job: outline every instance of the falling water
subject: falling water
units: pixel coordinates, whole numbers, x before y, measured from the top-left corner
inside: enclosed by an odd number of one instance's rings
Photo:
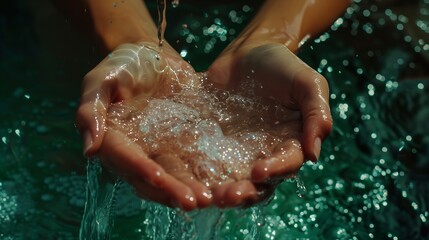
[[[137,198],[133,193],[130,186],[117,180],[113,185],[101,183],[101,177],[102,169],[98,160],[88,161],[87,172],[88,179],[86,205],[80,231],[80,239],[110,239],[115,216],[122,215],[129,216],[135,214],[144,214],[144,219],[141,223],[139,231],[150,239],[222,239],[225,233],[225,226],[230,224],[230,218],[242,221],[239,231],[247,237],[244,239],[260,239],[261,229],[266,224],[262,206],[268,203],[265,202],[253,207],[245,209],[234,209],[224,210],[216,208],[211,208],[199,210],[188,213],[183,212],[177,209],[172,209],[153,202],[149,202]],[[242,219],[243,214],[250,217]],[[138,206],[133,209],[128,206]]]
[[[115,214],[116,193],[122,184],[122,180],[117,179],[112,188],[106,189],[107,194],[105,198],[100,198],[100,192],[101,192],[99,180],[99,175],[101,172],[101,166],[98,161],[98,160],[88,160],[87,171],[87,181],[86,196],[85,209],[79,234],[80,239],[110,239],[110,234],[113,227],[113,222]]]
[[[295,178],[297,188],[296,192],[299,197],[302,198],[304,197],[307,191],[303,181],[299,175],[298,173]]]
[[[325,142],[326,149],[332,149],[321,158],[321,163],[301,172],[309,187],[307,191],[299,178],[295,179],[296,188],[290,189],[282,185],[277,188],[280,193],[275,195],[275,199],[268,210],[258,207],[229,212],[213,208],[188,214],[153,203],[142,201],[137,213],[145,219],[135,229],[136,233],[149,239],[221,239],[228,230],[234,234],[248,234],[247,239],[259,239],[257,234],[274,237],[287,236],[291,238],[311,238],[321,234],[319,239],[352,239],[383,238],[398,239],[397,236],[410,236],[403,239],[417,239],[417,236],[427,236],[427,196],[426,175],[419,175],[422,168],[418,163],[425,160],[424,155],[427,151],[418,149],[428,142],[426,125],[407,116],[416,116],[424,119],[427,115],[427,82],[400,82],[396,82],[400,73],[409,68],[413,71],[417,64],[409,57],[413,54],[401,49],[403,45],[375,48],[377,41],[368,41],[368,49],[384,50],[383,54],[375,55],[368,53],[368,57],[376,59],[386,67],[381,69],[363,64],[354,49],[344,47],[339,39],[340,33],[334,31],[323,35],[307,48],[307,52],[320,52],[317,57],[311,54],[315,68],[320,64],[319,70],[335,83],[331,87],[331,97],[333,113],[337,126],[332,135],[332,139]],[[98,201],[98,206],[89,202],[103,197],[91,195],[88,199],[84,219],[99,221],[102,214],[94,215],[95,209],[109,209],[104,206],[113,200],[115,193],[107,196],[108,201]],[[355,29],[369,24],[351,24],[347,17],[335,23],[349,23],[334,25],[332,29],[348,30],[353,34]],[[306,197],[312,201],[308,204],[305,199],[295,202],[290,197],[296,189],[297,196],[302,196],[308,191]],[[399,215],[407,229],[394,227],[397,222],[390,220]],[[395,157],[398,151],[406,163],[411,170],[405,169]],[[128,185],[122,184],[116,194],[118,198],[125,197],[119,192]],[[249,221],[248,215],[254,217],[265,222]],[[321,49],[331,53],[341,48],[340,54],[324,53]],[[398,68],[398,59],[408,64],[402,64],[403,69]],[[94,226],[92,222],[83,222],[82,226]],[[367,82],[362,83],[362,76],[368,77]],[[261,231],[259,226],[264,225],[268,228]],[[117,206],[116,213],[124,211]],[[123,223],[124,229],[133,229]],[[375,11],[373,7],[363,13]],[[89,187],[94,186],[91,182],[87,182]],[[423,191],[413,191],[414,187]],[[366,15],[362,20],[369,21]],[[87,181],[96,181],[92,177]],[[365,28],[366,34],[371,31]],[[163,40],[162,33],[158,36]]]
[[[164,38],[164,34],[166,27],[167,24],[166,19],[166,0],[157,0],[158,21],[157,30],[158,28],[158,34],[159,46],[161,49],[163,44]]]

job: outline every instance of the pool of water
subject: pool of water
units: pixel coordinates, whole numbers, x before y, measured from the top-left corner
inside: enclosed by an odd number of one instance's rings
[[[96,162],[88,166],[81,152],[81,143],[74,126],[74,114],[78,103],[81,77],[104,57],[97,53],[97,48],[47,1],[32,2],[7,0],[0,3],[0,161],[0,239],[78,239],[86,201],[88,210],[82,225],[82,234],[88,237],[95,228],[102,231],[91,236],[109,236],[113,239],[369,239],[427,239],[429,235],[429,126],[429,96],[428,39],[409,30],[409,24],[418,22],[420,16],[420,32],[424,32],[425,0],[404,2],[400,5],[377,5],[367,2],[357,2],[322,35],[304,46],[300,54],[303,59],[329,79],[332,111],[335,123],[333,132],[324,145],[320,161],[317,165],[306,164],[300,172],[300,177],[306,188],[304,196],[298,197],[296,181],[286,181],[280,185],[270,201],[251,208],[226,210],[210,209],[186,214],[136,199],[128,187],[100,169]],[[257,1],[214,7],[206,7],[204,12],[198,11],[202,7],[182,4],[177,8],[170,7],[166,37],[182,55],[200,70],[205,69],[222,48],[234,37],[253,14],[257,5]],[[421,4],[419,14],[407,15],[409,7],[414,4]],[[91,195],[85,196],[87,182],[91,184]],[[94,225],[94,218],[100,223]]]

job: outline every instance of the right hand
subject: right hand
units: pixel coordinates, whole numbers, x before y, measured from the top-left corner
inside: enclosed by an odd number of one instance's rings
[[[251,199],[253,202],[263,200],[267,195],[260,196],[256,190],[259,184],[274,182],[273,187],[282,179],[295,175],[301,167],[305,159],[316,161],[320,154],[322,141],[328,136],[332,129],[332,118],[330,113],[328,84],[325,78],[302,61],[283,44],[273,43],[266,41],[234,44],[221,54],[208,70],[209,79],[217,84],[218,88],[233,89],[252,78],[258,84],[248,84],[254,87],[255,94],[274,99],[283,106],[289,117],[278,126],[273,125],[271,131],[276,132],[282,138],[282,142],[277,144],[272,155],[257,161],[253,168],[250,180],[243,180],[222,185],[218,191],[214,191],[214,203],[221,202],[216,199],[227,200],[224,204],[233,206]],[[237,189],[241,189],[240,194],[233,196]]]
[[[124,133],[113,128],[107,128],[106,124],[108,107],[113,103],[130,100],[139,97],[161,96],[170,93],[182,84],[189,84],[193,77],[194,70],[170,45],[164,44],[162,51],[158,53],[156,44],[138,43],[140,44],[122,44],[84,77],[81,102],[78,109],[76,123],[84,142],[84,155],[89,156],[98,155],[102,163],[127,181],[135,188],[137,195],[143,198],[161,203],[171,207],[179,207],[185,210],[191,210],[195,208],[208,206],[211,202],[211,196],[209,190],[195,179],[191,174],[184,171],[180,171],[180,167],[172,165],[178,162],[172,155],[159,155],[156,159],[152,159],[143,151],[139,145],[127,137]]]

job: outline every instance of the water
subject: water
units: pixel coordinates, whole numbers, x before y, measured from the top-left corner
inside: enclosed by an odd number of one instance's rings
[[[99,199],[100,192],[103,190],[99,187],[98,175],[101,171],[101,166],[96,159],[88,162],[87,169],[87,186],[85,206],[85,213],[82,220],[79,235],[79,239],[109,239],[111,230],[112,230],[115,211],[115,196],[117,193],[117,189],[121,187],[122,182],[119,178],[112,187],[108,189],[110,196],[103,199]],[[99,207],[100,204],[104,207]]]
[[[296,189],[296,194],[301,198],[305,197],[305,195],[307,191],[303,181],[299,176],[298,174],[295,178],[297,190]]]
[[[157,28],[158,30],[158,38],[160,50],[162,47],[164,39],[164,35],[167,24],[166,19],[166,0],[157,0],[157,4],[158,20]]]
[[[179,0],[172,0],[172,3],[171,1],[173,8],[177,8],[179,5]]]
[[[223,210],[208,209],[202,213],[183,214],[152,203],[143,203],[134,197],[132,190],[125,184],[118,185],[115,201],[110,201],[116,180],[104,170],[99,175],[99,206],[114,202],[111,212],[114,216],[110,233],[111,239],[192,239],[192,235],[205,239],[262,239],[428,239],[428,217],[428,131],[427,127],[429,96],[428,72],[424,47],[405,30],[396,30],[401,18],[393,7],[375,5],[371,2],[360,2],[335,23],[328,32],[315,40],[310,40],[299,54],[303,59],[330,79],[331,103],[335,124],[334,131],[324,144],[319,164],[305,165],[300,172],[300,178],[305,182],[306,194],[301,198],[296,195],[296,182],[284,182],[277,189],[271,201],[258,208]],[[81,153],[81,141],[74,128],[73,121],[79,95],[79,79],[104,56],[94,56],[93,47],[74,30],[47,2],[3,1],[0,9],[2,26],[18,26],[0,30],[1,80],[0,97],[0,239],[77,239],[85,203],[86,163]],[[239,32],[240,28],[255,10],[254,5],[248,1],[227,7],[205,7],[205,12],[200,11],[202,5],[193,6],[182,3],[167,16],[172,19],[165,37],[180,51],[187,50],[186,58],[199,69],[204,69],[224,45]],[[101,211],[96,217],[109,216]]]
[[[166,152],[173,154],[182,160],[184,170],[192,172],[196,178],[209,187],[232,179],[236,180],[249,179],[251,170],[257,161],[272,156],[277,145],[287,141],[293,133],[294,129],[288,126],[294,121],[299,121],[299,117],[294,113],[271,100],[266,100],[256,97],[254,93],[246,96],[250,91],[244,89],[232,92],[209,87],[200,87],[188,87],[161,98],[157,97],[138,99],[134,101],[115,104],[110,107],[108,115],[108,128],[118,130],[133,141],[140,145],[144,152],[155,159]],[[200,81],[207,82],[203,75]]]
[[[225,233],[225,225],[231,225],[230,219],[234,219],[238,220],[243,213],[250,217],[240,221],[240,234],[246,237],[243,239],[259,239],[261,235],[261,230],[264,225],[263,211],[261,205],[246,209],[228,210],[228,211],[212,208],[202,210],[198,210],[191,213],[185,213],[180,210],[169,209],[158,204],[137,199],[128,185],[120,185],[116,183],[113,185],[106,185],[107,190],[100,190],[99,177],[100,179],[101,168],[97,160],[94,160],[88,164],[88,178],[87,199],[84,217],[80,233],[81,239],[104,239],[115,236],[111,236],[109,231],[113,228],[112,222],[113,216],[108,216],[114,213],[131,217],[135,217],[144,212],[146,213],[139,226],[131,232],[121,234],[120,238],[140,235],[147,239],[223,239],[226,235],[230,235],[228,226]]]

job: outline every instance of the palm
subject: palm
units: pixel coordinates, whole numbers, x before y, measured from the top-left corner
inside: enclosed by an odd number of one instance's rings
[[[160,154],[154,155],[141,147],[132,137],[129,133],[134,127],[121,125],[122,122],[115,122],[114,120],[127,117],[127,107],[134,107],[145,108],[140,105],[125,105],[134,99],[156,97],[161,97],[180,90],[182,86],[197,84],[192,76],[194,71],[176,52],[166,45],[161,53],[157,52],[151,46],[136,44],[125,44],[118,48],[85,77],[83,98],[78,111],[77,120],[80,129],[93,129],[95,141],[91,144],[87,154],[97,153],[103,164],[108,166],[112,170],[125,179],[136,189],[137,194],[144,198],[159,202],[169,206],[179,207],[186,210],[207,206],[211,200],[207,189],[197,182],[182,175],[178,175],[171,169],[174,163],[167,154]],[[124,112],[120,112],[118,116],[110,114],[120,102],[124,102]],[[163,161],[171,162],[164,169]]]
[[[99,145],[98,154],[103,162],[133,185],[139,196],[168,205],[190,210],[196,207],[205,207],[213,201],[219,206],[235,206],[259,201],[270,194],[273,189],[273,179],[296,173],[302,164],[304,155],[301,145],[305,128],[303,124],[301,104],[296,91],[305,81],[309,71],[293,71],[294,78],[290,79],[291,71],[278,71],[274,64],[263,65],[258,71],[237,71],[229,61],[216,61],[208,72],[209,81],[199,75],[171,49],[167,47],[160,57],[161,61],[153,55],[153,50],[145,51],[150,54],[132,54],[133,58],[138,55],[137,66],[109,59],[91,72],[87,78],[102,79],[101,83],[90,81],[96,86],[115,86],[102,90],[89,91],[89,100],[96,99],[110,91],[109,98],[99,101],[110,107],[97,110],[97,101],[85,101],[85,93],[81,109],[96,114],[102,129],[107,129]],[[242,78],[213,77],[217,69],[231,76],[239,72]],[[270,72],[268,81],[261,81],[257,73]],[[87,85],[85,89],[95,89]],[[92,128],[100,129],[97,125]],[[85,102],[90,103],[87,108]],[[276,100],[270,100],[273,96]]]
[[[123,153],[129,152],[131,145],[148,159],[159,166],[164,171],[192,190],[197,199],[207,203],[208,189],[213,193],[213,199],[218,206],[235,206],[250,202],[260,201],[273,190],[273,185],[264,182],[296,173],[304,161],[304,153],[301,147],[303,132],[302,110],[297,102],[296,93],[293,82],[306,78],[313,73],[292,66],[284,72],[279,70],[278,56],[273,55],[269,64],[258,64],[258,71],[249,71],[242,81],[236,83],[216,84],[216,88],[205,82],[193,72],[183,75],[163,73],[161,84],[164,86],[150,96],[145,96],[111,106],[109,113],[109,130],[118,132],[117,139],[127,139],[128,144],[123,144]],[[259,72],[271,73],[269,81],[260,81]],[[167,192],[174,192],[181,188],[173,184]],[[273,96],[276,100],[269,100],[266,96]],[[109,147],[106,155],[112,155]],[[155,199],[161,203],[166,200]],[[291,81],[290,75],[295,75]],[[117,159],[124,159],[119,155]],[[294,58],[292,63],[296,63]]]
[[[111,151],[121,152],[121,156],[115,156],[116,159],[123,159],[132,150],[134,156],[142,156],[160,165],[166,173],[174,177],[192,189],[199,199],[206,197],[204,193],[207,188],[213,191],[215,203],[220,206],[234,206],[249,202],[261,200],[261,193],[272,190],[252,184],[251,178],[266,178],[265,173],[258,173],[258,169],[263,165],[270,164],[270,160],[290,154],[289,150],[299,145],[296,139],[300,135],[301,123],[299,112],[285,108],[273,101],[261,98],[244,89],[226,91],[214,88],[210,84],[200,85],[203,79],[188,74],[187,78],[200,79],[192,84],[186,83],[176,88],[154,92],[153,96],[144,96],[113,105],[109,108],[107,141],[116,142],[116,148],[109,146],[103,155],[112,157]],[[163,78],[164,85],[173,86],[180,82],[175,74],[173,78],[167,76]],[[280,174],[284,173],[283,168],[278,168]],[[174,185],[171,190],[180,189]],[[270,178],[275,173],[270,173]]]
[[[230,89],[250,89],[255,95],[273,99],[283,107],[281,116],[271,113],[271,116],[276,116],[265,126],[265,130],[278,137],[278,141],[273,146],[271,154],[260,159],[254,163],[250,177],[251,182],[244,184],[239,181],[234,184],[248,187],[247,189],[257,188],[260,184],[268,182],[273,183],[272,179],[280,179],[297,173],[306,157],[313,160],[317,159],[320,149],[320,142],[330,131],[332,125],[327,95],[328,89],[326,81],[323,77],[300,60],[283,45],[279,44],[272,44],[255,47],[242,45],[238,50],[227,50],[213,63],[209,70],[209,77],[219,88]],[[225,192],[233,193],[231,186],[225,185]],[[258,200],[262,199],[257,195],[252,197]],[[242,131],[249,131],[245,127]]]

